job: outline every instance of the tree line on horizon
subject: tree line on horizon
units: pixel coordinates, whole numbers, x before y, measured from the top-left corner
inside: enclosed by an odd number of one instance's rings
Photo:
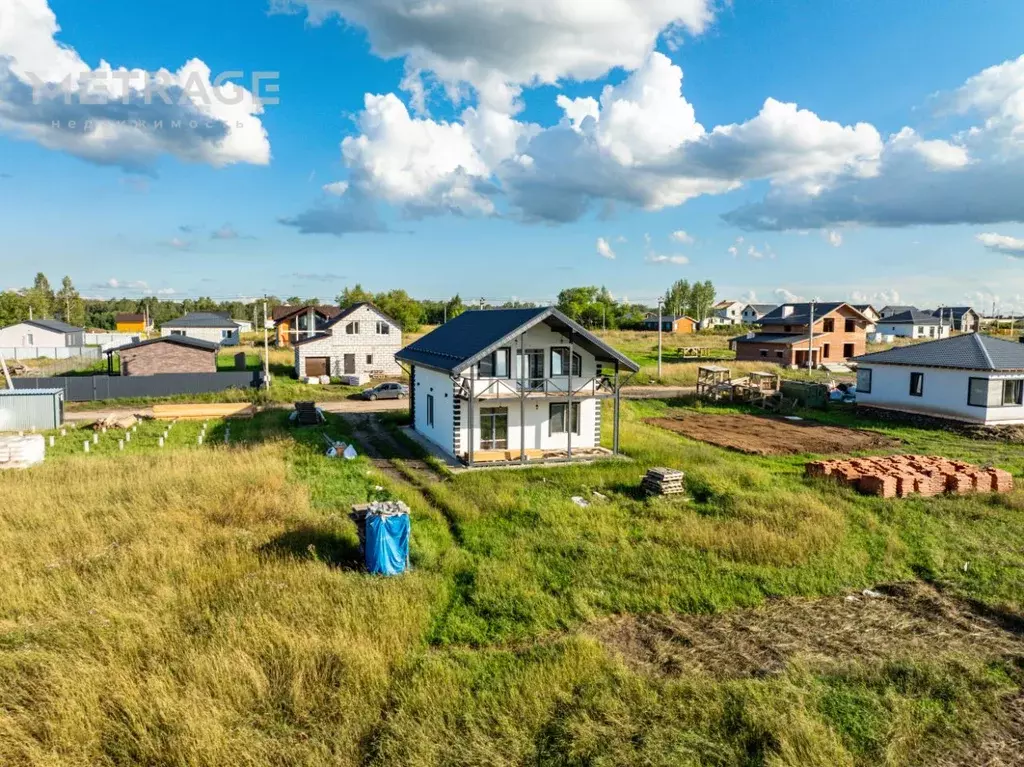
[[[177,300],[157,297],[96,299],[82,297],[69,276],[63,277],[59,289],[54,290],[45,274],[39,272],[30,288],[0,292],[0,328],[30,319],[59,319],[77,327],[104,330],[115,330],[115,318],[118,313],[148,314],[156,327],[190,312],[226,312],[231,318],[250,320],[255,328],[262,324],[264,299],[216,301],[208,297]],[[502,308],[532,308],[539,305],[532,302],[510,301],[495,305],[484,300],[466,302],[457,294],[447,301],[415,299],[401,288],[374,293],[358,285],[344,288],[337,298],[337,305],[344,309],[361,302],[370,302],[397,321],[406,332],[414,332],[424,325],[438,325],[470,310]],[[658,308],[616,299],[606,287],[585,286],[568,288],[560,291],[553,305],[573,320],[590,329],[638,329],[646,317]],[[701,321],[710,314],[715,302],[715,288],[710,281],[690,283],[681,279],[667,289],[663,301],[665,315],[685,314]],[[267,296],[266,300],[268,315],[279,305],[298,306],[323,303],[315,298]]]

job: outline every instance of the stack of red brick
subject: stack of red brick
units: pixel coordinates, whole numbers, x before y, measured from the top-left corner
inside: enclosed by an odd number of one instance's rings
[[[840,460],[817,461],[806,464],[805,470],[808,477],[831,477],[866,494],[887,498],[904,497],[915,493],[924,496],[935,496],[943,493],[964,494],[976,492],[1007,492],[1013,489],[1013,477],[1009,472],[996,468],[984,468],[961,461],[949,460],[941,457],[910,455],[896,455]]]

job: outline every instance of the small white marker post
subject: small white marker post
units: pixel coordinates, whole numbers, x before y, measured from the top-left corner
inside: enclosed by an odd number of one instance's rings
[[[65,437],[67,434],[66,429],[62,428],[60,431],[60,435],[61,437]]]
[[[198,445],[202,446],[204,437],[201,433],[198,437]]]
[[[165,438],[162,437],[158,438],[158,447],[163,449],[164,445],[164,439]]]
[[[90,450],[90,445],[88,441],[84,441],[83,444],[84,452],[89,454]]]
[[[126,443],[131,441],[132,433],[131,431],[127,431],[125,435],[125,439]]]
[[[119,444],[119,450],[122,451],[124,450],[124,440],[119,440],[118,446]]]
[[[93,444],[98,444],[99,440],[99,435],[95,433],[93,435]]]
[[[55,445],[55,438],[52,434],[49,438],[49,447],[53,448]]]

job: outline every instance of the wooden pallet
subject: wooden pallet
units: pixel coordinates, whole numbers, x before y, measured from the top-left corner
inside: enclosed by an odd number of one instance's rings
[[[208,420],[228,418],[249,418],[255,416],[255,407],[246,403],[224,403],[222,404],[169,404],[152,406],[153,415],[156,420]]]

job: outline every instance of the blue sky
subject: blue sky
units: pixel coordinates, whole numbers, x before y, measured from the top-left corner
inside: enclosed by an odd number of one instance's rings
[[[109,141],[56,127],[21,102],[6,113],[0,87],[0,194],[6,214],[0,236],[0,288],[23,286],[41,269],[54,281],[67,272],[86,295],[334,296],[348,283],[376,290],[400,287],[419,297],[551,298],[564,286],[604,283],[619,297],[649,301],[675,279],[713,279],[723,297],[846,299],[1024,307],[1024,5],[1007,0],[967,6],[959,2],[781,2],[685,0],[594,0],[585,13],[568,0],[495,2],[493,18],[457,0],[436,3],[433,19],[417,13],[421,0],[317,0],[146,4],[115,0],[0,0],[0,51],[21,83],[74,49],[62,73],[101,65],[173,72],[197,58],[213,73],[261,71],[280,72],[280,104],[218,115],[231,134],[228,144],[197,136],[132,134]],[[324,184],[346,182],[342,196],[325,193]],[[64,116],[102,113],[76,104]],[[147,105],[132,105],[136,118],[147,120]],[[365,105],[365,95],[394,96]]]

